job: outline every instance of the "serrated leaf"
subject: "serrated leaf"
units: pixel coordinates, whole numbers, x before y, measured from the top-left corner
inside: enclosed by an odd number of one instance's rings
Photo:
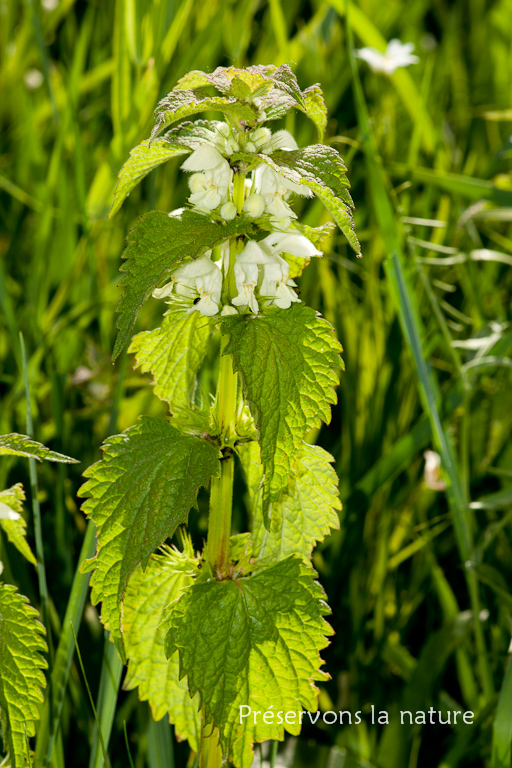
[[[293,474],[296,452],[306,432],[322,422],[330,422],[330,404],[337,402],[334,388],[339,382],[334,370],[343,366],[339,354],[342,350],[329,323],[312,309],[302,304],[295,304],[287,310],[276,309],[263,316],[230,316],[222,319],[221,332],[229,337],[226,353],[233,356],[233,369],[241,374],[243,389],[258,429],[264,475],[263,490],[263,514],[266,519],[270,504],[278,500],[288,485],[289,476]]]
[[[36,565],[36,560],[26,540],[26,523],[22,515],[25,496],[24,490],[22,485],[19,483],[10,488],[0,492],[0,526],[6,534],[8,539],[29,562]]]
[[[254,711],[264,712],[272,706],[275,712],[297,712],[297,721],[303,706],[313,712],[317,707],[315,681],[329,679],[320,669],[322,662],[318,652],[328,644],[325,636],[333,632],[323,617],[328,611],[321,587],[314,581],[315,573],[297,558],[292,557],[249,577],[220,581],[199,581],[185,591],[180,599],[170,607],[165,649],[168,656],[179,650],[181,675],[187,675],[190,693],[199,692],[206,720],[219,728],[224,755],[239,768],[249,768],[253,759],[252,742],[284,738],[284,729],[293,734],[300,733],[300,725],[255,723],[252,715],[240,725],[240,705],[250,706]]]
[[[223,96],[209,96],[195,90],[173,90],[163,99],[159,103],[155,111],[155,124],[151,136],[151,142],[161,129],[181,119],[200,112],[209,111],[219,111],[238,122],[242,121],[250,126],[256,122],[256,110],[251,105],[242,103],[235,98],[230,98]]]
[[[232,96],[238,99],[247,99],[263,95],[274,85],[269,74],[278,70],[273,64],[265,66],[255,66],[244,69],[232,67],[227,68],[217,67],[211,74],[200,71],[193,71],[181,78],[173,90],[179,90],[200,88],[212,85],[225,95]]]
[[[219,451],[206,441],[194,436],[184,435],[168,422],[158,418],[141,417],[136,425],[122,434],[109,438],[103,446],[104,457],[84,473],[89,479],[81,489],[81,495],[87,499],[82,508],[96,525],[98,544],[96,557],[83,563],[82,571],[94,570],[91,582],[93,603],[102,602],[102,620],[110,629],[121,656],[124,656],[122,641],[122,604],[126,588],[131,575],[140,563],[144,567],[153,551],[172,535],[179,524],[187,522],[189,510],[195,503],[199,487],[208,485],[211,477],[219,473]]]
[[[223,124],[221,121],[215,121],[197,120],[193,122],[185,122],[165,133],[163,138],[172,143],[182,145],[192,150],[194,150],[205,144],[209,144],[213,145],[216,141],[218,128]]]
[[[302,92],[298,84],[296,77],[287,64],[285,64],[278,67],[275,71],[270,74],[270,78],[277,84],[279,88],[287,93],[299,107],[305,110],[306,108],[306,103]]]
[[[167,313],[161,326],[153,331],[140,333],[133,338],[128,352],[136,354],[136,364],[145,372],[150,371],[153,375],[154,392],[158,397],[168,402],[172,412],[182,409],[193,403],[197,382],[197,372],[205,356],[213,325],[211,319],[196,312],[189,313],[175,310]]]
[[[119,270],[123,273],[119,285],[124,289],[117,308],[119,316],[117,322],[118,333],[113,352],[113,361],[118,356],[127,341],[139,308],[149,297],[166,270],[176,269],[180,265],[197,257],[207,250],[219,245],[231,237],[250,231],[253,225],[239,217],[225,224],[211,221],[209,217],[191,210],[186,209],[171,216],[163,212],[152,211],[142,216],[135,227],[130,232],[127,239],[128,244],[123,254],[125,262]]]
[[[80,463],[75,459],[67,456],[50,450],[45,446],[26,435],[14,433],[4,435],[0,435],[0,456],[5,455],[14,455],[29,458],[34,458],[40,461],[45,460],[62,463]]]
[[[28,604],[27,598],[19,594],[14,586],[0,583],[0,721],[5,750],[9,753],[12,768],[22,768],[26,765],[27,743],[26,738],[35,735],[35,723],[39,718],[39,707],[43,700],[42,690],[46,684],[45,677],[42,671],[47,668],[47,663],[41,654],[47,652],[47,647],[43,637],[45,630],[39,620],[37,611]]]
[[[130,151],[130,157],[124,164],[119,172],[117,185],[115,189],[113,202],[108,217],[113,217],[120,208],[124,200],[141,180],[152,170],[173,157],[187,154],[190,150],[186,147],[178,145],[173,146],[164,138],[155,140],[151,144],[147,139]]]
[[[305,105],[304,111],[316,125],[320,142],[323,142],[325,130],[327,123],[327,110],[324,99],[322,90],[319,84],[315,84],[305,89],[303,94]]]
[[[346,167],[339,153],[333,148],[318,144],[296,150],[281,150],[274,152],[271,156],[259,155],[260,160],[291,181],[297,184],[302,184],[311,189],[327,208],[346,237],[352,248],[360,256],[360,247],[355,232],[352,214],[353,202],[348,189],[350,185],[346,175]]]
[[[199,710],[199,696],[190,698],[186,679],[179,681],[179,661],[177,653],[169,660],[165,656],[164,647],[165,629],[161,624],[166,608],[175,600],[179,598],[184,588],[194,583],[191,577],[176,571],[169,556],[154,556],[150,558],[146,572],[139,567],[130,579],[125,598],[123,618],[125,646],[128,663],[128,670],[123,686],[126,691],[138,687],[139,698],[143,701],[148,700],[154,719],[158,721],[167,714],[175,729],[177,740],[187,739],[192,749],[197,752],[200,741],[201,725]]]
[[[295,466],[296,476],[291,479],[281,501],[273,504],[269,531],[265,530],[261,508],[262,501],[260,486],[263,473],[256,442],[238,446],[237,450],[242,460],[252,502],[252,531],[254,556],[269,562],[281,560],[295,553],[301,554],[306,560],[310,557],[313,547],[334,529],[339,529],[339,519],[336,511],[341,509],[338,490],[338,478],[331,464],[335,459],[319,446],[312,446],[304,443],[299,447]]]

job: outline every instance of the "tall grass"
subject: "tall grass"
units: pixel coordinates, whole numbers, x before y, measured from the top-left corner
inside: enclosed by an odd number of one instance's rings
[[[98,446],[108,434],[132,425],[140,413],[163,414],[163,407],[126,356],[111,366],[119,262],[125,234],[140,214],[151,208],[170,210],[183,204],[186,191],[175,162],[153,172],[112,222],[106,217],[118,171],[133,144],[148,136],[155,102],[189,69],[291,61],[302,87],[321,81],[330,114],[327,139],[341,150],[349,167],[364,258],[357,262],[340,237],[333,235],[323,259],[310,264],[299,284],[305,301],[321,310],[334,325],[345,348],[346,367],[331,425],[313,436],[335,456],[343,502],[341,529],[318,548],[313,560],[328,593],[336,635],[325,656],[332,680],[321,688],[322,709],[364,710],[364,723],[350,726],[305,725],[302,736],[281,748],[277,758],[288,765],[399,768],[511,766],[512,679],[508,659],[512,622],[512,400],[511,375],[512,200],[511,159],[512,32],[509,0],[310,1],[119,0],[115,2],[0,0],[0,253],[0,432],[25,431],[29,401],[36,438],[82,461],[81,466],[43,466],[38,489],[24,477],[22,464],[1,462],[0,483],[24,480],[40,510],[48,592],[46,618],[54,638],[50,710],[44,714],[36,753],[40,760],[51,753],[54,766],[98,766],[103,759],[84,680],[74,656],[72,620],[113,768],[128,764],[123,723],[135,768],[193,764],[185,745],[171,742],[166,723],[152,724],[147,706],[118,688],[118,675],[95,610],[86,601],[87,579],[73,575],[85,535],[84,552],[94,546],[77,503],[81,471],[99,456]],[[382,46],[392,37],[414,42],[421,62],[386,79],[351,57],[347,28],[357,46]],[[399,726],[397,711],[429,709],[469,709],[475,712],[475,726]],[[4,574],[41,607],[37,577],[3,538]],[[447,490],[432,490],[423,478],[425,449],[441,454]],[[314,141],[313,129],[298,115],[286,119],[301,145]],[[207,506],[201,501],[198,515],[191,516],[192,533],[199,546],[205,530]],[[304,220],[316,226],[328,218],[319,203],[307,203]],[[139,328],[156,327],[158,308],[149,302],[139,316]],[[369,705],[390,712],[390,726],[371,725]],[[25,343],[30,400],[25,397],[20,330]],[[244,515],[241,487],[235,521]],[[38,537],[36,514],[30,531]]]

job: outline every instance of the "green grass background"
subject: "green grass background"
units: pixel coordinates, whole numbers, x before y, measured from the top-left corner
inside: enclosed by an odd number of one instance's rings
[[[301,738],[288,741],[277,757],[284,765],[338,768],[511,767],[512,671],[505,675],[512,629],[512,329],[511,322],[512,252],[512,0],[361,0],[347,5],[355,47],[384,45],[393,36],[414,44],[421,62],[388,78],[373,73],[363,61],[351,68],[345,0],[95,0],[0,0],[0,433],[27,430],[19,331],[26,341],[35,438],[83,462],[77,467],[43,465],[38,471],[53,642],[57,644],[86,525],[76,500],[83,470],[97,458],[104,437],[132,425],[140,413],[165,414],[164,408],[126,354],[111,366],[120,257],[129,227],[148,209],[170,210],[183,204],[187,191],[176,160],[151,173],[112,222],[107,217],[117,174],[131,147],[149,135],[155,104],[187,70],[257,63],[291,63],[302,88],[320,81],[330,110],[326,141],[340,150],[348,165],[364,258],[357,261],[341,235],[332,236],[323,259],[312,262],[300,280],[301,298],[331,320],[344,347],[346,364],[331,425],[312,436],[335,456],[343,504],[341,529],[317,548],[313,561],[327,592],[336,634],[325,656],[332,680],[321,687],[321,709],[364,710],[364,722],[357,726],[305,726]],[[167,722],[154,723],[135,692],[118,691],[119,669],[104,636],[96,610],[87,604],[78,636],[87,678],[98,705],[113,767],[128,765],[123,722],[135,768],[193,765],[186,746],[175,743]],[[73,664],[52,765],[98,768],[103,764],[83,676]],[[470,709],[476,713],[475,726],[400,727],[397,710],[428,710]],[[39,606],[36,575],[3,538],[0,552],[5,577]],[[430,490],[423,481],[424,449],[438,449],[444,460],[448,492]],[[294,132],[300,146],[315,141],[314,129],[302,115],[289,116],[283,126]],[[5,459],[0,463],[0,487],[29,479],[23,464]],[[318,202],[301,202],[302,221],[316,226],[329,218]],[[206,495],[190,525],[198,547],[208,526]],[[138,329],[156,327],[162,306],[150,301],[139,315]],[[390,726],[372,725],[367,714],[371,704],[390,713]],[[235,525],[246,525],[242,483],[236,487]],[[215,377],[208,366],[200,382],[206,391]]]

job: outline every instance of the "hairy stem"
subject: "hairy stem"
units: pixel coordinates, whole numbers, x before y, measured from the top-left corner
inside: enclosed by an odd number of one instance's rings
[[[221,473],[219,478],[212,478],[210,496],[210,510],[208,540],[209,561],[214,572],[224,573],[229,564],[229,542],[231,531],[231,519],[233,484],[234,468],[234,455],[230,452],[221,460]],[[235,416],[237,397],[237,376],[233,373],[231,355],[221,354],[216,404],[217,408],[217,417],[222,445],[229,443],[232,424]]]

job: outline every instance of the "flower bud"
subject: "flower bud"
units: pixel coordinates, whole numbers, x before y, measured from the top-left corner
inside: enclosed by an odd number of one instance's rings
[[[232,202],[226,202],[222,207],[220,211],[220,215],[225,221],[229,221],[235,218],[237,212],[235,204]]]
[[[237,141],[232,137],[226,139],[225,144],[225,150],[226,154],[230,155],[234,153],[239,151],[239,147]]]
[[[256,97],[253,99],[253,103],[256,108],[258,108],[260,107],[262,102],[261,99],[262,98]]]
[[[238,313],[237,309],[233,306],[225,305],[222,310],[220,314],[223,316],[233,315]]]
[[[256,146],[253,142],[249,141],[246,145],[245,148],[246,152],[248,152],[255,153],[257,150]]]
[[[254,143],[258,149],[262,147],[270,141],[272,135],[270,130],[264,127],[260,127],[251,133],[251,138]]]
[[[229,138],[231,131],[229,125],[226,123],[221,123],[217,128],[218,132],[225,138]]]
[[[255,193],[249,196],[246,200],[243,207],[244,212],[251,218],[257,218],[261,216],[263,212],[265,207],[263,198],[258,194]]]

